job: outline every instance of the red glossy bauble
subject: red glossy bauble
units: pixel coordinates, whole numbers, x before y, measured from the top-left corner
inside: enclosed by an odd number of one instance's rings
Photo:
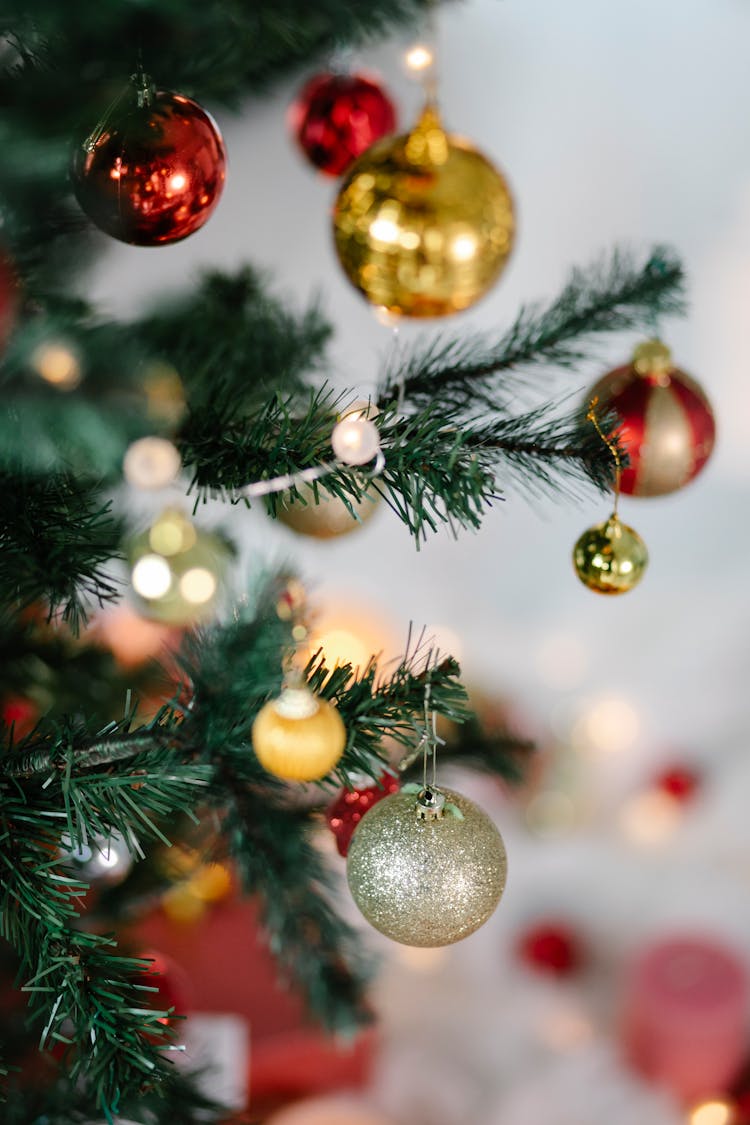
[[[222,137],[214,121],[196,102],[179,94],[133,87],[124,100],[94,133],[75,149],[72,176],[77,200],[88,217],[102,230],[121,241],[142,246],[152,246],[177,242],[198,230],[212,214],[224,187],[226,155]]]
[[[389,774],[383,774],[380,779],[380,784],[352,790],[343,790],[326,811],[326,820],[335,837],[339,854],[346,858],[351,838],[357,825],[366,812],[375,804],[387,796],[398,791],[400,787],[399,779]]]
[[[593,388],[589,397],[598,397],[598,412],[615,411],[621,422],[618,432],[629,458],[629,466],[622,472],[621,491],[629,495],[658,496],[676,491],[691,481],[705,465],[712,451],[715,439],[715,422],[711,407],[702,389],[691,377],[672,365],[669,350],[658,341],[648,341],[637,348],[631,363],[607,373]]]
[[[528,966],[539,972],[557,976],[568,976],[579,968],[582,960],[582,951],[578,937],[569,926],[562,922],[551,921],[538,923],[520,936],[517,947],[519,955]]]
[[[331,176],[340,176],[368,148],[377,140],[395,130],[397,118],[393,104],[372,76],[325,73],[314,77],[306,84],[290,107],[289,114],[290,129],[307,158],[318,169]]]
[[[173,1009],[171,1016],[162,1018],[158,1022],[170,1025],[177,1022],[174,1017],[187,1015],[191,1007],[189,982],[186,973],[169,957],[151,950],[146,950],[135,955],[140,959],[152,961],[150,969],[134,978],[134,984],[156,989],[155,993],[144,991],[138,994],[143,1008],[148,1008],[167,1011]]]

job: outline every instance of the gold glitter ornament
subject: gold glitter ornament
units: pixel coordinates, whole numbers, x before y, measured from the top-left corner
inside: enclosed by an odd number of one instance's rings
[[[346,745],[347,735],[345,726],[335,706],[312,693],[305,685],[285,687],[278,698],[270,701],[260,710],[252,726],[252,745],[260,764],[269,772],[282,779],[303,782],[319,780],[331,771],[341,758]]]
[[[347,878],[354,900],[366,919],[379,931],[395,941],[411,946],[434,947],[451,944],[472,934],[492,915],[500,899],[506,883],[507,859],[502,837],[488,816],[469,799],[451,790],[428,787],[417,794],[411,785],[371,806],[358,825],[351,840],[347,862]]]
[[[275,512],[279,521],[296,532],[318,539],[334,538],[360,529],[377,511],[381,498],[380,493],[371,486],[364,492],[360,500],[348,499],[354,514],[340,498],[328,494],[322,487],[318,488],[317,499],[312,485],[297,488],[304,499],[293,499],[289,496],[285,497]]]
[[[333,223],[336,252],[347,277],[368,301],[393,313],[416,317],[439,317],[467,309],[487,293],[502,272],[513,246],[515,225],[511,195],[504,177],[467,140],[445,133],[435,105],[428,103],[410,134],[387,137],[375,143],[353,165],[343,183],[334,206]]]
[[[642,579],[648,563],[648,552],[644,541],[634,529],[622,522],[614,512],[608,520],[585,531],[578,540],[573,551],[574,566],[579,579],[590,589],[601,594],[620,594],[632,590]]]

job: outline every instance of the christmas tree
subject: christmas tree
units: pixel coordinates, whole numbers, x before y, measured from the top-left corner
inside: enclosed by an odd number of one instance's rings
[[[315,1015],[331,1030],[346,1030],[368,1021],[368,962],[331,894],[331,877],[312,836],[322,810],[341,789],[386,787],[401,769],[406,789],[421,772],[421,749],[433,744],[432,713],[456,726],[440,756],[513,779],[527,746],[507,730],[484,732],[472,714],[455,659],[415,640],[397,665],[327,666],[320,652],[291,668],[308,632],[306,601],[288,567],[233,566],[232,525],[250,504],[292,524],[303,515],[358,525],[380,499],[419,545],[439,530],[478,529],[497,501],[526,496],[551,500],[587,488],[607,492],[628,460],[606,408],[595,416],[567,395],[523,406],[525,393],[544,390],[550,369],[574,370],[609,332],[650,329],[657,317],[682,308],[682,269],[663,246],[639,256],[609,249],[595,265],[574,269],[559,296],[520,309],[505,329],[482,335],[441,320],[439,329],[390,350],[375,397],[325,379],[330,326],[318,303],[296,312],[276,297],[273,282],[251,265],[207,275],[126,321],[108,319],[86,274],[105,242],[94,223],[149,255],[203,225],[218,202],[225,168],[221,140],[203,106],[222,117],[344,45],[361,45],[418,18],[420,3],[298,5],[219,3],[194,12],[164,0],[141,9],[115,0],[79,20],[49,2],[3,16],[4,163],[0,176],[3,252],[4,377],[2,531],[4,717],[2,922],[34,1042],[7,1050],[8,1121],[144,1120],[223,1120],[170,1058],[181,1037],[168,1003],[158,1008],[144,962],[111,935],[113,924],[169,885],[163,857],[184,842],[207,863],[231,863],[244,893],[258,900],[269,945]],[[147,208],[121,180],[128,172],[123,136],[137,135],[189,115],[203,146],[200,184],[158,180],[155,154],[151,182],[158,206]],[[154,669],[126,670],[86,627],[91,615],[129,595],[132,584],[140,609],[184,633],[156,688]],[[324,763],[298,765],[282,761],[274,703],[285,689],[343,725],[323,736]],[[429,317],[459,308],[455,279],[447,294],[410,307],[408,292],[370,297],[393,312]],[[143,520],[134,492],[163,483],[182,490],[184,505]],[[89,861],[114,854],[123,880],[107,891]],[[225,535],[200,527],[203,503],[226,504]],[[349,421],[367,456],[336,441],[334,429]],[[36,1047],[53,1060],[42,1083],[29,1082]],[[436,118],[406,136],[445,137]],[[293,789],[294,780],[321,782],[314,794]],[[102,180],[97,158],[121,162]],[[183,160],[188,141],[177,136],[170,152]],[[271,714],[271,735],[264,737],[258,720]]]

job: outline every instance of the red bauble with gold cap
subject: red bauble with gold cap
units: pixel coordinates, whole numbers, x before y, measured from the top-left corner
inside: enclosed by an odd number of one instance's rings
[[[651,340],[638,345],[630,364],[609,372],[592,389],[589,398],[597,397],[600,413],[613,410],[620,418],[619,437],[629,459],[629,466],[622,471],[621,491],[627,495],[658,496],[673,492],[685,486],[701,471],[711,454],[715,439],[715,422],[711,406],[701,387],[687,374],[674,366],[670,350],[660,340]]]
[[[73,185],[79,204],[90,219],[101,229],[116,239],[136,245],[153,246],[177,242],[198,230],[212,214],[222,192],[225,177],[226,155],[222,137],[213,119],[198,103],[180,94],[156,90],[145,76],[139,75],[121,101],[74,152],[72,171]]]

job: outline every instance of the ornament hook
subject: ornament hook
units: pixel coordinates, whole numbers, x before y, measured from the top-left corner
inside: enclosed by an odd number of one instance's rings
[[[614,501],[613,516],[617,517],[621,488],[622,465],[619,451],[615,442],[603,432],[597,416],[596,410],[599,400],[597,395],[591,399],[586,417],[592,424],[601,440],[611,453],[615,464]]]

